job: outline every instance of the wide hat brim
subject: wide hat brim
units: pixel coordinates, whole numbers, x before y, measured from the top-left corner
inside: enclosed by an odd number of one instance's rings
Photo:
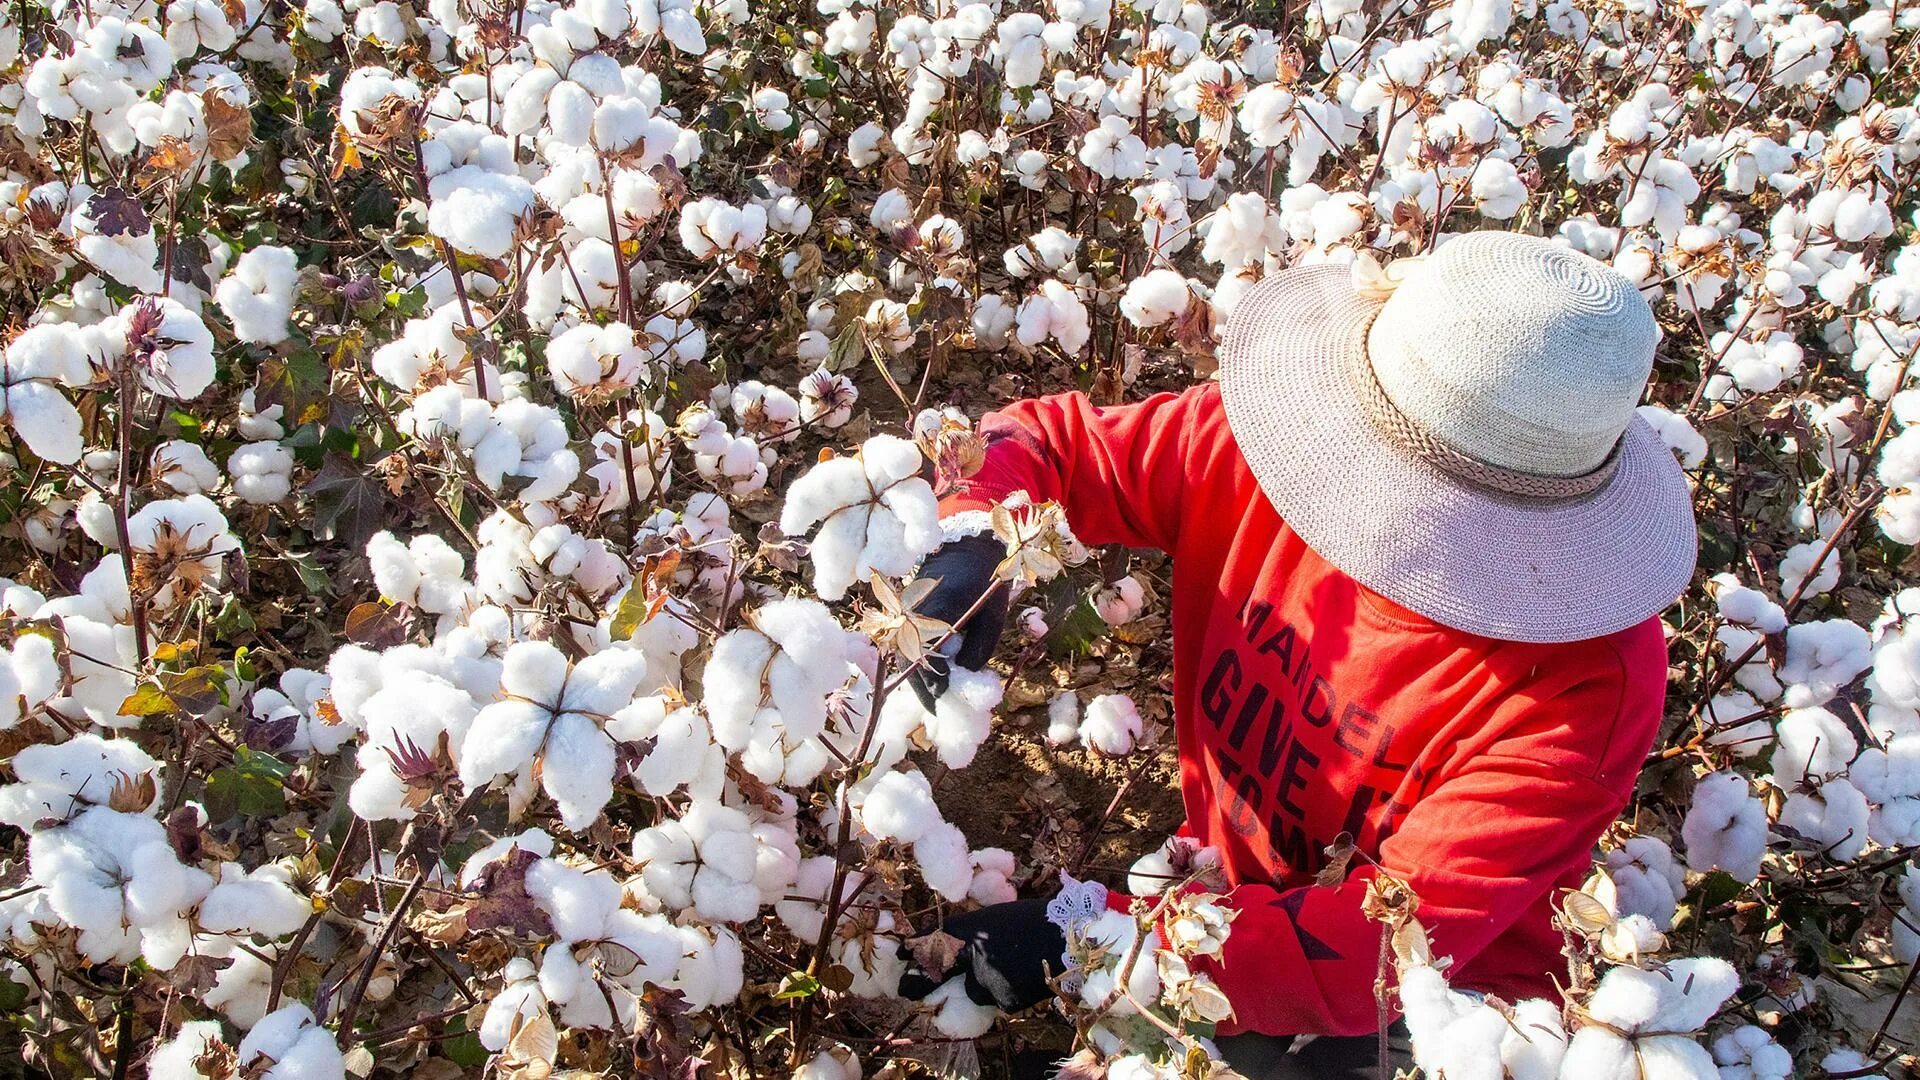
[[[1588,495],[1554,500],[1513,496],[1464,480],[1418,456],[1383,431],[1364,413],[1353,375],[1364,372],[1367,331],[1382,302],[1355,291],[1347,266],[1323,265],[1290,269],[1251,286],[1232,313],[1219,351],[1221,391],[1228,423],[1257,483],[1283,520],[1323,558],[1376,593],[1443,625],[1491,638],[1528,642],[1582,641],[1626,629],[1669,606],[1686,587],[1696,562],[1697,536],[1687,478],[1659,436],[1636,415],[1622,438],[1618,467],[1606,483]]]

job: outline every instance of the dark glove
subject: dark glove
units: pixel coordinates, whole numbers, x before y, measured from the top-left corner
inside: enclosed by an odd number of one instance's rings
[[[1007,1012],[1025,1010],[1053,995],[1046,978],[1061,974],[1066,940],[1060,928],[1046,918],[1047,900],[1025,899],[995,905],[950,917],[939,929],[964,943],[950,968],[936,976],[913,966],[901,977],[900,994],[918,1001],[955,975],[964,975],[966,993],[975,1004],[995,1006]]]
[[[990,533],[964,537],[942,545],[927,557],[916,577],[938,582],[916,607],[918,613],[955,625],[957,632],[940,651],[928,657],[908,674],[908,681],[926,709],[932,711],[949,684],[951,663],[974,671],[983,668],[993,655],[1007,620],[1011,595],[1006,582],[995,582],[994,573],[1007,554],[1004,542]],[[975,605],[990,588],[992,595],[975,610]]]

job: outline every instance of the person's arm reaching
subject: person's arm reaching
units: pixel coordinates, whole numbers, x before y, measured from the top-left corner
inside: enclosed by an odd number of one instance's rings
[[[1097,407],[1079,392],[1020,401],[984,417],[979,428],[988,446],[979,472],[942,500],[942,516],[986,509],[1016,491],[1024,490],[1036,501],[1053,501],[1062,506],[1077,538],[1090,545],[1118,543],[1134,547],[1172,548],[1176,538],[1188,467],[1187,443],[1201,397],[1216,390],[1204,385],[1181,393],[1162,393],[1133,404]]]
[[[1033,500],[1058,502],[1076,536],[1089,545],[1116,542],[1132,546],[1170,548],[1176,536],[1188,461],[1186,446],[1201,395],[1214,391],[1204,385],[1180,394],[1163,393],[1134,404],[1102,409],[1080,392],[1026,400],[984,417],[980,429],[987,444],[981,469],[941,500],[941,512],[949,531],[948,541],[927,558],[917,576],[937,582],[915,607],[921,614],[951,623],[960,631],[950,647],[952,661],[968,669],[983,668],[998,642],[1008,611],[1008,589],[994,586],[993,573],[1007,551],[988,531],[986,510],[1019,490]],[[948,657],[934,655],[914,669],[909,679],[928,710],[946,689]]]

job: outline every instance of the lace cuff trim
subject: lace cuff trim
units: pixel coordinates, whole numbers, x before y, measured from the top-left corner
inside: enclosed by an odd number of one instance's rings
[[[992,520],[989,512],[981,510],[971,510],[960,512],[941,518],[942,542],[946,543],[972,536],[987,534],[992,532]]]
[[[1082,979],[1072,956],[1072,942],[1083,933],[1086,926],[1108,910],[1108,888],[1097,881],[1079,881],[1063,870],[1060,874],[1062,888],[1046,905],[1045,914],[1049,921],[1058,926],[1069,945],[1060,958],[1060,969],[1064,974],[1061,986],[1071,992],[1078,992]]]

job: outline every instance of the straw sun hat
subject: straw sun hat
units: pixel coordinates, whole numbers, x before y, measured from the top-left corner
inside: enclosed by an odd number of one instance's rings
[[[1220,352],[1220,381],[1228,423],[1258,483],[1281,517],[1321,556],[1371,590],[1449,627],[1508,641],[1581,641],[1625,629],[1664,609],[1684,589],[1694,567],[1697,542],[1688,485],[1670,451],[1635,411],[1650,371],[1659,328],[1635,285],[1596,260],[1545,240],[1500,231],[1459,236],[1423,259],[1395,264],[1385,279],[1331,264],[1290,269],[1254,285],[1233,311]]]

